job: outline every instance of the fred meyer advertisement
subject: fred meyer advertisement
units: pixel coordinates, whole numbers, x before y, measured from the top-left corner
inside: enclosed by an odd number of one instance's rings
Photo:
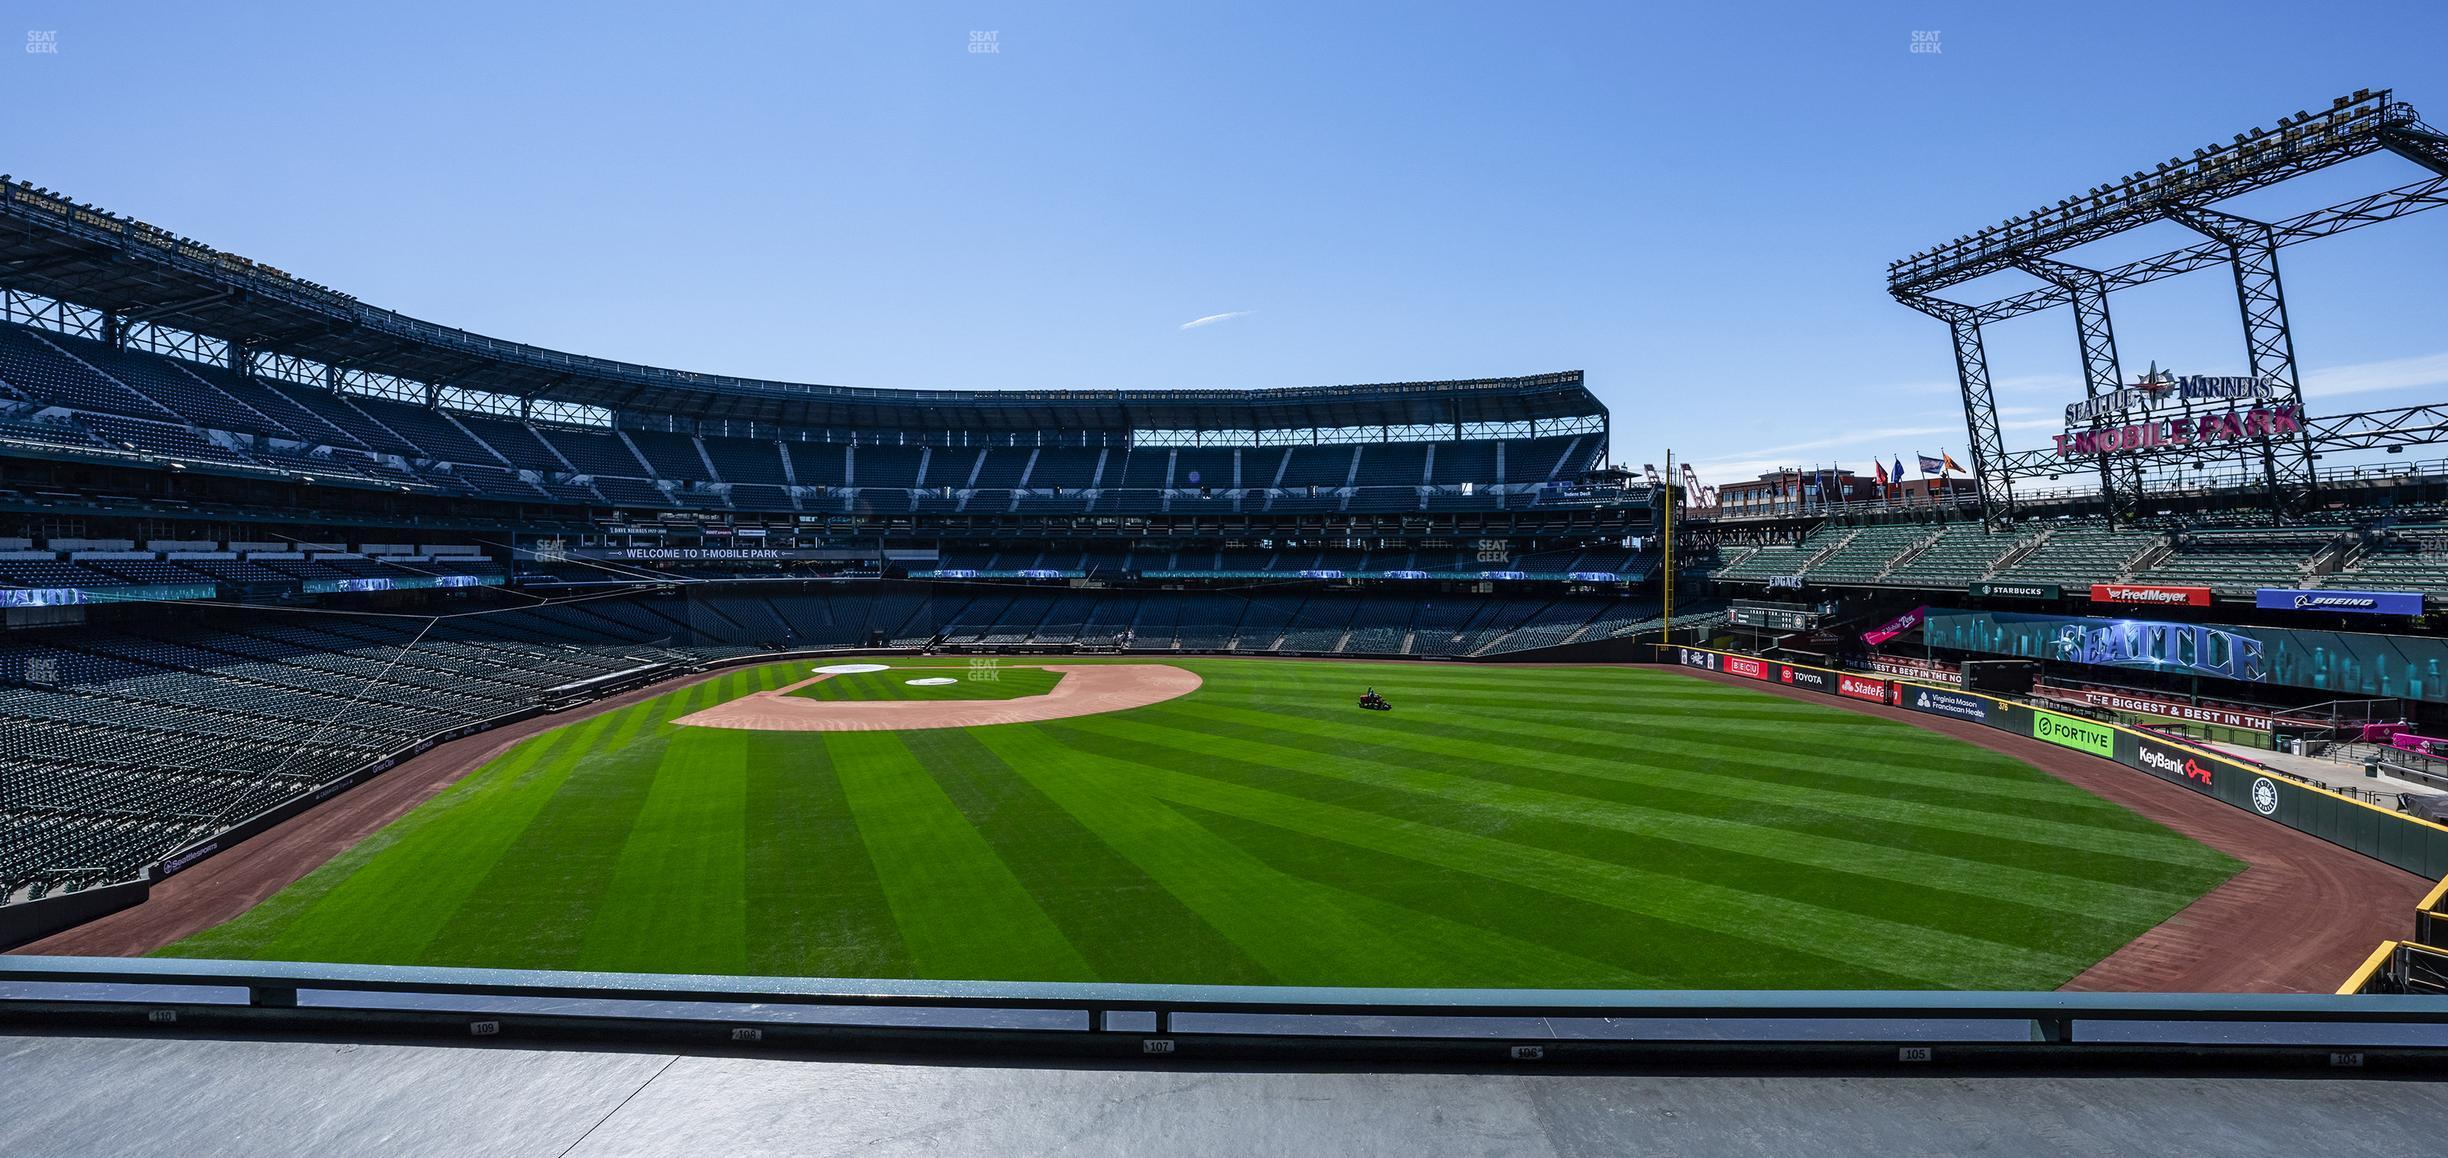
[[[2206,607],[2211,605],[2212,591],[2209,587],[2121,584],[2094,584],[2091,588],[2091,601],[2097,603],[2146,606],[2181,606]]]

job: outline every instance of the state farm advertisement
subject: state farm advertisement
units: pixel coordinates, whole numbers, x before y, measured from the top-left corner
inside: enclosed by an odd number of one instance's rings
[[[1844,696],[1874,702],[1886,703],[1889,698],[1889,684],[1883,680],[1870,679],[1849,675],[1841,675],[1838,681],[1838,693]]]
[[[2211,604],[2212,592],[2209,587],[2127,584],[2092,584],[2091,602],[2129,606],[2181,606],[2206,607]]]
[[[1728,655],[1723,659],[1722,670],[1727,673],[1762,680],[1770,679],[1766,664],[1759,660],[1746,657]]]

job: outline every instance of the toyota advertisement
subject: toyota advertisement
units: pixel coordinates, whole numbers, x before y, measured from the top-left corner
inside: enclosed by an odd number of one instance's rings
[[[1827,673],[1815,669],[1799,668],[1788,665],[1779,665],[1779,681],[1789,685],[1822,693],[1834,694],[1834,682]]]

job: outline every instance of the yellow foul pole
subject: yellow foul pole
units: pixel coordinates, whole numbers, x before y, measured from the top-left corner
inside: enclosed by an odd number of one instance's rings
[[[1677,473],[1674,455],[1670,448],[1666,454],[1666,470],[1662,497],[1665,503],[1662,536],[1663,622],[1662,627],[1662,642],[1668,645],[1672,645],[1673,621],[1673,592],[1676,568],[1673,553],[1673,527]]]

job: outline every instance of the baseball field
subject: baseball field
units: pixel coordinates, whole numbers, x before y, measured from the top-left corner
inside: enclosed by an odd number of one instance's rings
[[[1423,986],[2052,989],[2236,873],[2240,863],[2015,760],[1903,723],[1654,669],[1399,665],[1189,657],[1110,672],[1067,658],[1059,683],[1020,659],[986,682],[954,660],[883,658],[888,670],[815,682],[809,661],[744,668],[533,736],[242,915],[161,950],[184,956],[733,974]],[[891,699],[912,713],[973,707],[908,679],[1081,689],[1139,677],[1176,679],[1159,703],[1063,718],[908,730],[776,730],[673,723],[735,700],[815,713]],[[1373,684],[1395,711],[1360,712],[1353,700]],[[836,679],[835,701],[802,694]],[[985,705],[1026,708],[1036,693]]]

